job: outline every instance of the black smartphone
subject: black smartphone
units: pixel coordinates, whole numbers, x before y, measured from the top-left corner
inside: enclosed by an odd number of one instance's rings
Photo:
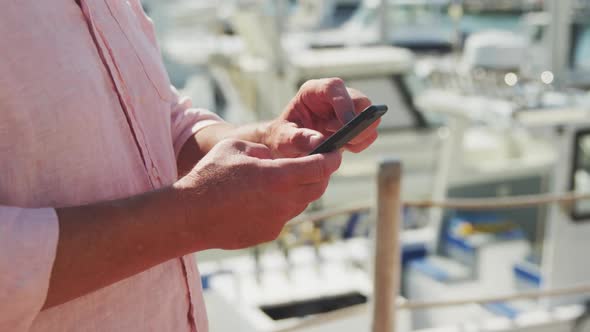
[[[309,155],[332,152],[342,147],[372,124],[387,112],[388,108],[386,105],[371,105],[364,110],[340,129],[323,142],[310,153]]]

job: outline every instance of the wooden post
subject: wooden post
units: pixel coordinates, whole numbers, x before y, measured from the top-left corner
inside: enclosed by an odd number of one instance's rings
[[[401,163],[397,160],[386,160],[380,163],[378,174],[378,208],[374,265],[373,323],[372,332],[395,332],[396,326],[396,303],[400,285],[401,256],[399,235],[401,215],[401,196],[400,192],[401,178]]]

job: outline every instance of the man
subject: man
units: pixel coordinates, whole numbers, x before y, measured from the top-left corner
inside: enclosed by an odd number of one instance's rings
[[[331,174],[340,166],[341,152],[310,156],[304,155],[344,122],[371,103],[358,92],[348,91],[340,79],[313,80],[304,85],[279,118],[267,123],[241,127],[232,126],[208,111],[191,108],[190,101],[180,97],[171,89],[159,55],[151,22],[145,17],[138,0],[63,0],[47,1],[11,0],[3,2],[0,14],[0,234],[0,331],[208,331],[197,268],[190,253],[211,248],[241,248],[274,239],[284,224],[324,192]],[[377,138],[375,125],[346,148],[354,152],[362,151]]]

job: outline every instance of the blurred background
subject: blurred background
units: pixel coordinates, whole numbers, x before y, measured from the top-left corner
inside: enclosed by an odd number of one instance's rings
[[[379,140],[362,154],[347,154],[323,198],[311,205],[306,215],[342,210],[285,230],[278,241],[248,251],[200,253],[200,263],[213,330],[270,331],[301,318],[350,304],[364,303],[370,295],[370,257],[374,220],[376,163],[385,156],[394,156],[404,163],[403,197],[412,200],[443,200],[451,198],[493,198],[554,193],[590,193],[590,0],[240,0],[213,1],[187,0],[143,0],[144,9],[154,21],[165,64],[173,84],[184,94],[192,97],[194,106],[214,111],[228,121],[239,124],[276,118],[306,79],[337,77],[368,95],[375,104],[387,104],[390,109],[381,123]],[[471,212],[454,209],[403,208],[403,297],[420,300],[552,288],[590,281],[590,269],[584,256],[588,249],[590,200],[579,200],[566,210],[546,205],[488,211]],[[453,331],[584,331],[587,298],[581,294],[562,301],[529,300],[415,311],[404,316],[400,331],[446,327]],[[308,331],[367,330],[367,318]],[[235,312],[227,308],[238,302]],[[468,322],[477,326],[463,329]]]

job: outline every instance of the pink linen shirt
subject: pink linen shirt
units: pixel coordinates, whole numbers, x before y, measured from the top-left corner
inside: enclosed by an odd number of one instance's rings
[[[191,108],[190,100],[180,98],[170,84],[161,60],[151,22],[142,11],[139,0],[81,0],[81,9],[74,0],[7,0],[0,7],[0,331],[208,331],[198,271],[192,256],[172,260],[115,284],[51,309],[40,311],[45,301],[58,238],[58,223],[54,208],[127,197],[171,184],[177,179],[176,156],[186,140],[197,131],[221,120],[211,112]]]

